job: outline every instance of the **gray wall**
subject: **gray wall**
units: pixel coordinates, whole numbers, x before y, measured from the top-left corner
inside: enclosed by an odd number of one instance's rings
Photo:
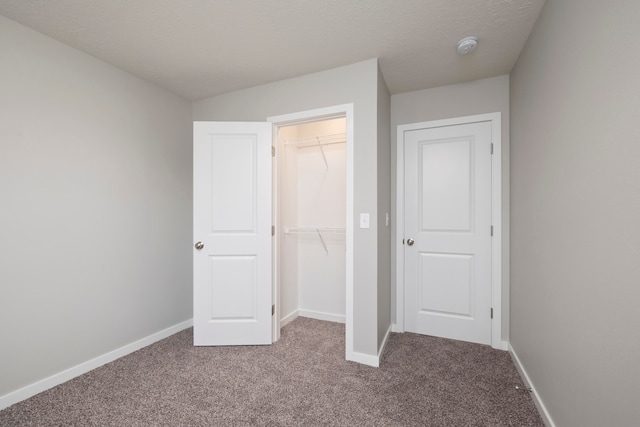
[[[378,66],[378,78],[377,135],[378,141],[377,156],[378,214],[378,258],[377,262],[378,276],[378,317],[377,321],[378,327],[378,347],[380,350],[384,339],[391,326],[391,288],[391,253],[390,226],[386,225],[386,213],[391,214],[390,169],[391,164],[390,149],[390,95],[380,68]]]
[[[502,296],[502,339],[507,341],[509,334],[509,207],[509,77],[505,75],[476,81],[395,95],[391,96],[391,172],[392,218],[395,218],[396,199],[397,125],[406,124],[480,114],[498,112],[502,112],[502,158],[503,178],[502,182],[503,204],[502,214],[503,218],[503,250],[502,275],[503,279]],[[392,254],[392,318],[395,323],[396,291],[395,283],[396,267],[396,255],[394,250]],[[397,221],[392,221],[392,241],[394,246],[397,239],[403,239],[398,234],[396,228]]]
[[[370,224],[378,224],[377,183],[377,104],[378,70],[377,60],[373,59],[347,66],[255,87],[193,102],[193,119],[197,121],[265,121],[267,117],[342,104],[353,103],[354,107],[354,249],[354,309],[353,313],[354,351],[371,356],[377,355],[377,288],[378,282],[376,264],[378,257],[377,226],[366,229],[358,228],[360,212],[370,212]]]
[[[512,192],[511,277],[511,344],[557,426],[640,426],[640,372],[637,367],[640,348],[640,201],[640,50],[634,41],[640,36],[640,5],[637,1],[547,0],[533,31],[511,75]]]
[[[0,16],[0,295],[0,396],[191,318],[191,108],[188,102],[93,58]]]

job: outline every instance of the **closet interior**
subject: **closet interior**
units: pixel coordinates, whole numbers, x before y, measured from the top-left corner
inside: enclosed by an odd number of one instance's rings
[[[278,127],[277,194],[278,237],[276,279],[279,283],[280,325],[284,326],[298,316],[345,323],[346,248],[345,243],[346,208],[346,119],[342,117]]]

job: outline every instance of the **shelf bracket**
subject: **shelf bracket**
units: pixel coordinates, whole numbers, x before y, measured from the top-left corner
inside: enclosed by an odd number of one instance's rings
[[[327,255],[328,255],[328,249],[325,242],[319,229],[316,229],[317,234],[320,239],[323,246]]]
[[[323,145],[321,144],[320,139],[317,135],[316,137],[316,140],[321,152],[325,165],[327,170],[329,169],[327,159],[323,149]]]

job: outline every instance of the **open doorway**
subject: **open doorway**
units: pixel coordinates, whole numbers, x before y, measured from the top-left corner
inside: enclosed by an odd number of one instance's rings
[[[346,105],[269,118],[274,125],[274,213],[275,233],[273,253],[274,257],[274,303],[275,307],[273,341],[279,340],[281,327],[299,316],[345,323],[347,359],[353,350],[352,329],[353,274],[353,146],[352,105]]]

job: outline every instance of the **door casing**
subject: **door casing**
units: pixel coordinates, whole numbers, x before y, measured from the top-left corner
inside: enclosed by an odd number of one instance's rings
[[[491,336],[491,347],[498,349],[507,350],[506,345],[501,336],[502,327],[502,207],[502,167],[501,112],[492,113],[401,125],[397,126],[396,215],[396,242],[395,246],[396,256],[396,321],[392,328],[393,332],[405,332],[404,315],[405,280],[404,267],[405,263],[404,254],[404,202],[404,132],[420,129],[459,125],[480,122],[491,122],[493,151],[491,162],[492,198],[491,203],[493,232],[491,262],[492,277],[491,282],[493,315]]]

